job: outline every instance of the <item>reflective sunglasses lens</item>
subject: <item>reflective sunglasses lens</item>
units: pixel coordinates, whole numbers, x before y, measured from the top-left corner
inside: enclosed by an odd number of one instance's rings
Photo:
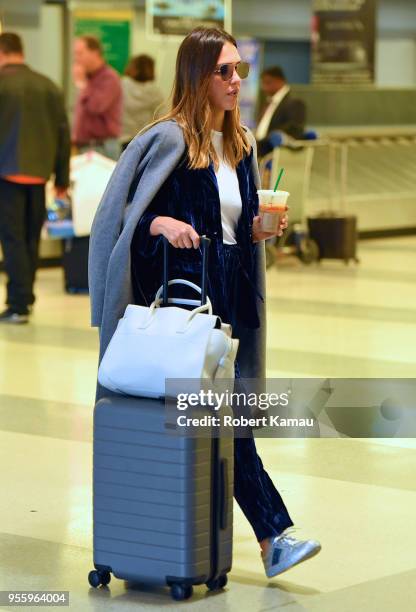
[[[241,62],[237,65],[236,69],[238,76],[242,79],[248,78],[247,77],[249,73],[250,65],[246,62]]]
[[[234,66],[229,64],[224,64],[219,67],[220,77],[225,81],[231,79],[234,70]]]

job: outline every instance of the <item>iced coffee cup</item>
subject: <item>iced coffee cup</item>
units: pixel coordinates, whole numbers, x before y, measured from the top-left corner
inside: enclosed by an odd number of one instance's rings
[[[276,233],[278,230],[282,216],[287,212],[287,200],[290,194],[286,191],[276,190],[278,191],[268,190],[258,190],[257,192],[259,199],[259,213],[261,220],[261,229],[265,232]]]

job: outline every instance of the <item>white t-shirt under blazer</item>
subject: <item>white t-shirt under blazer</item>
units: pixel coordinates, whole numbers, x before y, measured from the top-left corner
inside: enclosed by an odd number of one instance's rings
[[[223,244],[236,244],[236,230],[242,209],[242,204],[237,174],[235,169],[225,162],[223,156],[223,136],[222,132],[212,130],[211,135],[212,141],[219,160],[219,167],[216,172],[216,176],[219,190],[219,195],[221,207],[221,212],[223,239]]]

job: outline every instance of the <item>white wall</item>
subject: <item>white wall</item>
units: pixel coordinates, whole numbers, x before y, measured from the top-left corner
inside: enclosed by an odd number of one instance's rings
[[[378,0],[378,16],[377,23],[379,35],[383,37],[398,35],[406,37],[415,35],[416,21],[416,2],[413,0]]]
[[[380,86],[412,86],[416,85],[416,39],[398,39],[380,38],[376,44],[376,83]]]
[[[62,7],[54,5],[44,5],[40,8],[39,17],[39,21],[37,25],[15,25],[12,21],[8,22],[7,17],[8,13],[6,11],[5,28],[16,32],[22,37],[26,54],[26,61],[33,68],[41,72],[50,78],[59,85],[62,86],[63,80],[63,49],[62,44],[63,34],[62,27]]]
[[[137,10],[134,22],[132,35],[131,50],[132,55],[144,53],[150,55],[155,60],[156,72],[156,79],[162,90],[167,100],[170,96],[175,72],[176,55],[181,41],[164,38],[163,40],[150,38],[146,36],[145,27],[145,11],[142,9]]]

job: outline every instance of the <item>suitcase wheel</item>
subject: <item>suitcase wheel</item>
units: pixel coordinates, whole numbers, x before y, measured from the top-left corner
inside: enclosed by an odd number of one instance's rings
[[[225,575],[220,576],[218,580],[219,580],[219,588],[221,589],[225,587],[227,585],[228,579],[227,575],[223,574]]]
[[[191,586],[186,586],[179,584],[176,583],[171,586],[171,597],[175,600],[179,601],[188,599],[192,596],[193,592],[193,587]]]
[[[207,588],[211,591],[219,590],[225,587],[228,581],[227,575],[222,575],[218,577],[219,578],[209,580],[206,584]]]
[[[95,588],[99,587],[101,585],[105,586],[109,584],[111,579],[111,575],[109,571],[104,571],[92,570],[88,576],[88,580],[90,585]]]
[[[317,244],[313,239],[309,238],[304,238],[300,241],[298,254],[299,258],[303,263],[307,265],[319,259],[319,248]]]

